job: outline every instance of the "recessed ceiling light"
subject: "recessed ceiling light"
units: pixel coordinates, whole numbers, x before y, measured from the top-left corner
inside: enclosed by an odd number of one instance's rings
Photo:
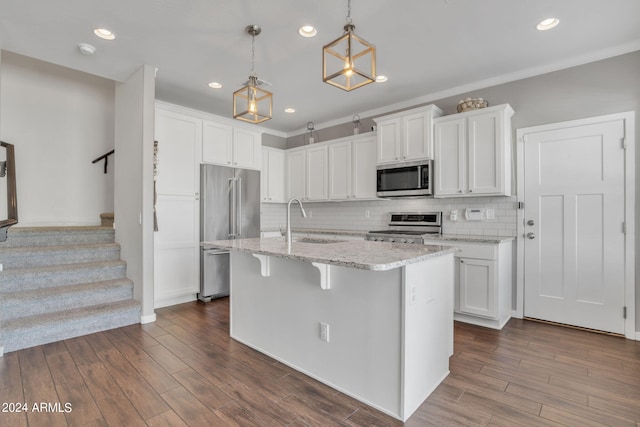
[[[88,56],[92,55],[96,52],[96,48],[93,46],[89,44],[85,43],[79,43],[78,47],[81,53]]]
[[[543,31],[549,30],[555,27],[559,24],[559,20],[556,18],[547,18],[540,22],[536,27],[538,30]]]
[[[214,89],[218,89],[222,88],[222,84],[218,82],[212,82],[208,83],[208,86]]]
[[[377,75],[375,81],[379,83],[386,82],[388,80],[387,76],[383,75]]]
[[[294,113],[296,110],[293,108],[289,107],[284,110],[287,113]]]
[[[309,38],[310,37],[314,37],[317,33],[317,31],[315,27],[308,25],[306,25],[299,28],[298,32],[301,36]]]
[[[94,29],[94,34],[103,39],[108,40],[114,40],[115,38],[115,34],[109,30],[105,28],[98,28]]]

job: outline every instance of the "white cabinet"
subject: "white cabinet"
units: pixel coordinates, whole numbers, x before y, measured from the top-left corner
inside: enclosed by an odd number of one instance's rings
[[[434,120],[435,134],[435,197],[442,197],[511,195],[511,123],[510,119],[514,112],[509,105],[505,104],[494,107],[441,117]]]
[[[304,200],[306,196],[306,149],[301,148],[299,149],[287,150],[286,157],[287,166],[286,177],[286,181],[287,199],[294,197]]]
[[[267,147],[262,147],[261,191],[261,198],[262,202],[271,203],[281,203],[285,202],[285,151]]]
[[[325,201],[329,200],[344,201],[376,198],[376,140],[374,135],[359,135],[361,136],[348,137],[297,148],[286,151],[286,166],[287,198],[298,197],[305,201]]]
[[[158,166],[159,172],[156,186],[157,194],[157,210],[158,230],[154,236],[154,304],[155,308],[195,299],[199,286],[199,170],[196,166],[200,163],[202,134],[202,120],[171,111],[156,109],[155,128],[155,138],[158,142]]]
[[[352,199],[376,199],[376,139],[373,137],[364,137],[366,138],[353,139],[352,144],[351,169],[351,193]]]
[[[496,329],[501,329],[511,317],[513,280],[512,267],[512,240],[506,240],[496,243],[484,243],[438,240],[424,242],[428,244],[434,244],[448,246],[454,246],[460,250],[456,254],[454,319],[456,320]]]
[[[306,199],[312,201],[328,200],[328,148],[325,144],[321,146],[315,146],[306,150]]]
[[[260,133],[250,131],[240,128],[235,128],[229,125],[212,121],[204,120],[202,134],[202,162],[241,168],[256,169],[260,169],[262,161],[261,152],[261,137]]]
[[[345,200],[351,198],[352,194],[351,171],[351,160],[352,148],[351,141],[343,141],[343,142],[328,144],[329,188],[328,198],[332,200]]]
[[[377,124],[377,163],[381,164],[433,158],[433,119],[442,115],[442,111],[434,105],[429,105],[374,119]]]

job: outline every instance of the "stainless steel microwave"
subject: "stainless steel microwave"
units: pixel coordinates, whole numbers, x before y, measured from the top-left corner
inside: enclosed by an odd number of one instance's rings
[[[430,160],[423,160],[419,161],[398,163],[377,166],[377,196],[385,198],[402,197],[428,197],[433,195],[433,162]]]

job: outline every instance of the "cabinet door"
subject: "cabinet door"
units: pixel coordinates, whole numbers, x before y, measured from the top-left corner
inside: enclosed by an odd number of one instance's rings
[[[351,198],[351,141],[347,141],[328,145],[329,185],[329,199],[336,200],[343,200]]]
[[[261,199],[262,202],[268,202],[269,198],[269,173],[270,169],[269,166],[269,150],[263,149],[262,154],[261,181],[260,179],[261,185],[260,189]]]
[[[495,317],[497,308],[496,299],[495,261],[469,258],[459,258],[459,312],[486,317]]]
[[[504,160],[505,154],[503,141],[505,137],[502,133],[501,118],[501,112],[494,112],[475,115],[468,117],[468,184],[470,193],[479,194],[495,194],[504,192],[504,182],[505,178],[502,173]]]
[[[401,160],[401,119],[397,118],[379,122],[377,126],[377,162],[378,164],[394,162],[400,160]]]
[[[228,166],[232,166],[233,156],[233,149],[232,145],[233,137],[233,130],[231,126],[204,120],[202,127],[202,162],[207,163],[218,164]]]
[[[285,155],[283,151],[279,150],[264,150],[263,155],[266,154],[267,162],[263,164],[262,174],[263,182],[266,177],[266,200],[265,199],[265,194],[263,191],[263,200],[266,201],[273,203],[281,203],[285,201]]]
[[[311,148],[306,150],[307,161],[306,162],[306,199],[311,200],[328,200],[328,147],[325,146]]]
[[[305,191],[306,169],[306,150],[299,150],[287,153],[287,198],[297,197],[304,200],[306,195]]]
[[[402,160],[408,160],[428,159],[432,158],[431,147],[431,139],[429,123],[429,114],[420,111],[420,113],[410,114],[402,118],[403,132],[402,139],[403,153]]]
[[[464,183],[465,177],[465,163],[466,119],[462,118],[455,120],[449,120],[435,123],[435,149],[434,172],[435,190],[434,195],[437,197],[445,197],[455,195],[460,195],[467,190]]]
[[[233,131],[233,158],[232,163],[234,167],[254,169],[260,169],[262,161],[261,154],[261,135],[258,133],[249,131],[242,129],[235,128]]]
[[[155,138],[158,142],[159,171],[157,185],[157,215],[159,231],[154,234],[154,288],[155,308],[175,303],[172,299],[179,299],[191,295],[195,296],[199,288],[199,167],[202,149],[202,120],[162,110],[156,110]]]
[[[368,199],[376,197],[376,142],[374,138],[366,138],[352,141],[352,196],[356,199]]]

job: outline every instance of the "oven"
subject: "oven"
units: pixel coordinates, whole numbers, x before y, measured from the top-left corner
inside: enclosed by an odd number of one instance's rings
[[[393,212],[389,214],[389,229],[370,231],[366,234],[365,239],[371,241],[378,241],[402,243],[409,243],[422,244],[431,237],[442,234],[442,212]]]
[[[412,162],[398,163],[377,166],[377,189],[376,196],[384,198],[407,197],[427,197],[433,195],[433,162],[429,160]]]

